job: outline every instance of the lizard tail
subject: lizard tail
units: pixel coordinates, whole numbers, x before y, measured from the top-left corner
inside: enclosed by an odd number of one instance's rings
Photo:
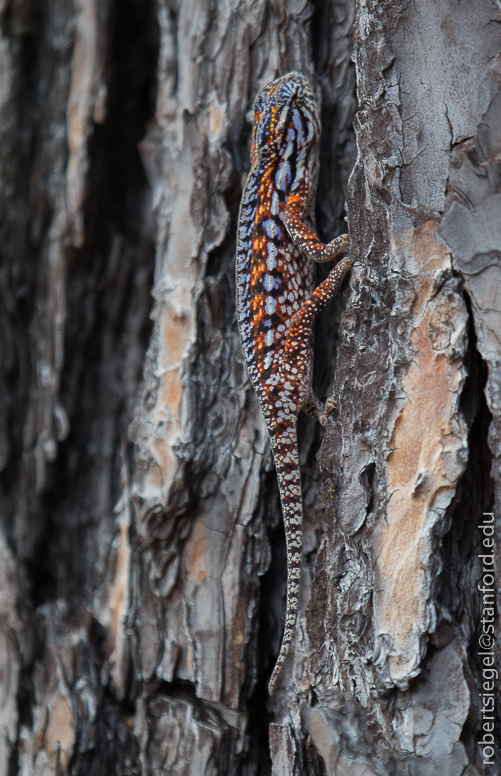
[[[302,520],[303,514],[301,485],[296,433],[295,428],[286,438],[272,441],[273,450],[279,485],[280,496],[282,508],[287,550],[287,596],[285,626],[280,651],[269,684],[269,694],[272,695],[277,679],[286,660],[292,642],[298,610],[302,562]]]
[[[265,404],[265,417],[270,432],[270,436],[278,479],[287,547],[287,597],[285,627],[280,652],[269,683],[269,694],[272,695],[277,679],[286,660],[292,642],[298,610],[302,562],[302,522],[303,514],[296,427],[298,409],[293,401],[288,404],[287,396],[291,388],[289,381],[292,377],[292,371],[285,373],[285,385],[289,389],[280,394],[281,403],[274,406],[273,419],[277,425],[270,425],[272,414]],[[291,367],[305,362],[309,356],[311,330],[314,318],[318,311],[323,308],[338,290],[344,277],[352,265],[351,258],[345,257],[331,271],[328,277],[320,284],[293,319],[287,337],[282,364]]]

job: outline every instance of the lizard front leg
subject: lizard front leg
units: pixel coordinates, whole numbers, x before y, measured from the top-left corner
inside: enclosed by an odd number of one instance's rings
[[[293,242],[298,247],[312,260],[318,263],[324,263],[333,260],[343,253],[349,250],[350,244],[349,236],[344,234],[336,238],[327,245],[323,244],[309,227],[301,220],[303,212],[304,200],[301,193],[294,193],[289,196],[283,213],[282,219]]]

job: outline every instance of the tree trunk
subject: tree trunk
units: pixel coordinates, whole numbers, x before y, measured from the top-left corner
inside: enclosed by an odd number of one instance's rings
[[[4,0],[0,5],[1,358],[0,703],[0,776],[203,775],[470,776],[501,773],[500,716],[489,726],[499,658],[499,544],[501,429],[501,12],[491,0],[256,2],[117,0]],[[266,693],[284,624],[286,559],[277,484],[264,421],[247,376],[235,321],[234,278],[236,219],[249,159],[251,124],[245,119],[259,87],[293,69],[307,74],[318,96],[323,126],[317,211],[318,236],[326,243],[345,230],[345,203],[355,265],[348,286],[316,323],[314,386],[319,397],[335,396],[338,407],[325,431],[305,416],[299,426],[305,520],[302,595],[294,647],[271,700]]]

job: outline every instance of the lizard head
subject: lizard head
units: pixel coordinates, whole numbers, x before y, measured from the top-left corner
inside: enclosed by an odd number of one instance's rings
[[[320,134],[320,124],[316,102],[311,88],[305,76],[298,72],[290,72],[265,86],[258,94],[254,103],[254,119],[252,139],[251,164],[268,153],[281,156],[285,153],[293,133],[297,151],[311,145],[316,145]]]

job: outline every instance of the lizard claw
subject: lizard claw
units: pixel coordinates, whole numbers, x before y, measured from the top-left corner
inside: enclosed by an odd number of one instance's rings
[[[328,415],[332,414],[337,408],[337,404],[335,399],[334,398],[330,398],[326,400],[325,405],[325,413]]]

